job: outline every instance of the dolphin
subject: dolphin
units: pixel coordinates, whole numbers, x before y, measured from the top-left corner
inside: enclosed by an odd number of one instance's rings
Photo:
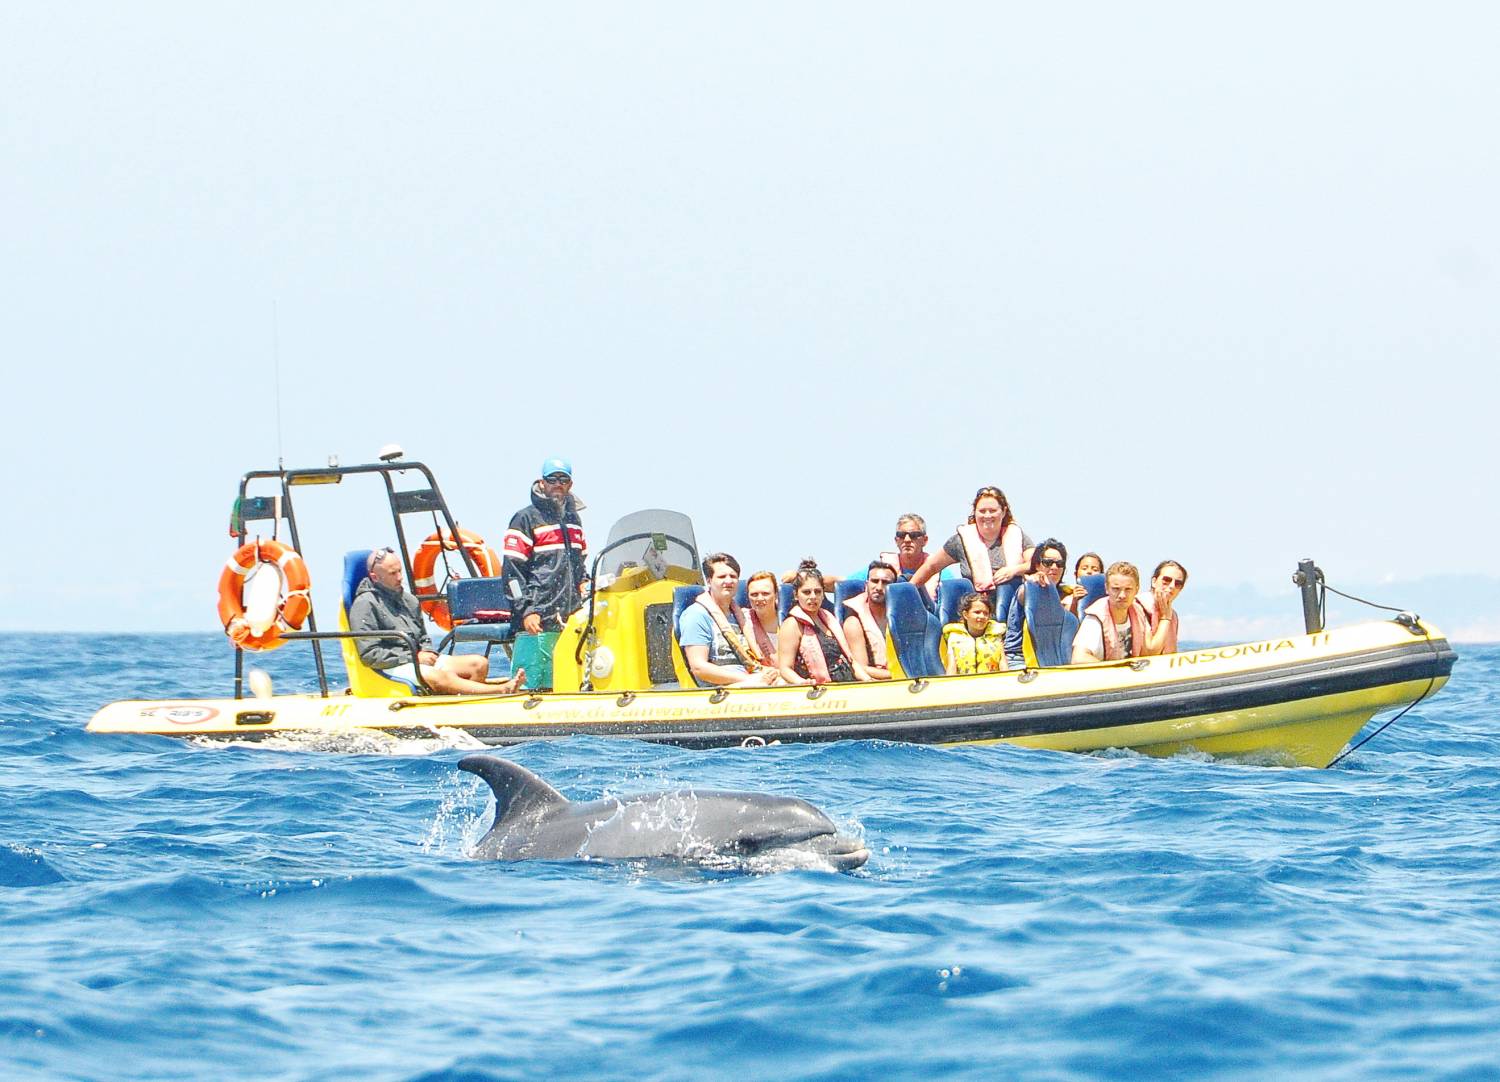
[[[870,854],[860,841],[838,835],[835,824],[815,806],[801,799],[757,793],[684,789],[573,803],[534,773],[498,757],[476,754],[461,759],[458,768],[480,776],[492,789],[496,803],[494,822],[470,855],[479,859],[510,861],[531,859],[682,860],[713,867],[742,866],[750,870],[774,870],[781,867],[827,867],[848,871],[865,864]]]

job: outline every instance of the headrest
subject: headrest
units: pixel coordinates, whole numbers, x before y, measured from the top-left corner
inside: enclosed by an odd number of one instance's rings
[[[370,555],[373,550],[369,549],[347,551],[344,561],[342,583],[342,599],[345,612],[351,609],[355,593],[361,582],[369,578],[369,568],[368,563]]]
[[[744,609],[749,607],[748,594],[748,582],[743,580],[738,585],[733,604],[740,609]]]
[[[887,589],[887,614],[888,626],[893,636],[922,636],[926,633],[929,614],[920,595],[921,591],[907,582],[897,582]]]
[[[834,611],[836,619],[841,623],[848,614],[843,606],[845,601],[864,592],[866,585],[865,580],[857,579],[839,580],[835,585],[834,598]]]
[[[1025,598],[1026,619],[1027,625],[1035,631],[1040,628],[1053,628],[1061,626],[1063,613],[1058,587],[1049,583],[1034,583],[1028,583]]]
[[[1081,608],[1086,608],[1106,595],[1106,576],[1101,573],[1081,577],[1078,581],[1085,591],[1085,597]]]
[[[940,581],[937,602],[937,612],[940,623],[944,625],[956,622],[960,620],[959,607],[963,597],[974,590],[973,584],[967,578],[955,578]],[[1006,615],[1002,611],[995,614],[996,619],[1003,621]]]
[[[682,613],[688,605],[693,604],[697,597],[704,591],[704,587],[700,585],[685,585],[676,587],[673,595],[672,628],[675,635],[680,634],[679,622]]]
[[[793,585],[789,583],[782,583],[779,588],[778,605],[778,616],[780,620],[785,620],[794,604],[795,591]],[[836,612],[833,598],[826,594],[822,607],[829,612]]]
[[[1055,585],[1031,583],[1027,585],[1025,599],[1025,619],[1032,638],[1032,644],[1039,664],[1048,667],[1067,665],[1071,658],[1072,643],[1078,626],[1077,618],[1062,608],[1059,590]]]

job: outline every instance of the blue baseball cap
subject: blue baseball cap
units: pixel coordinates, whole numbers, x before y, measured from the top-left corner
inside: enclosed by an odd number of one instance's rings
[[[573,473],[571,464],[568,460],[558,457],[552,457],[545,460],[542,464],[539,476],[545,478],[557,473],[562,473],[571,478]]]

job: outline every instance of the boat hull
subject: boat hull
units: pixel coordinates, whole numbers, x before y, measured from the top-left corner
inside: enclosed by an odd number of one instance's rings
[[[1325,767],[1374,714],[1408,705],[1441,688],[1456,658],[1442,635],[1424,624],[1417,632],[1393,621],[1118,663],[885,683],[798,688],[584,692],[486,697],[361,698],[349,695],[114,703],[101,710],[88,725],[93,732],[144,733],[228,740],[254,740],[277,734],[377,731],[396,737],[426,737],[457,729],[488,745],[586,735],[638,739],[695,748],[863,738],[950,745],[1003,743],[1080,753],[1122,747],[1155,756],[1190,752]]]

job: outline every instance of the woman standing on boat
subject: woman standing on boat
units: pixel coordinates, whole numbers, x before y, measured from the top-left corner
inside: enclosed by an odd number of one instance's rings
[[[1005,494],[996,486],[984,486],[976,493],[967,523],[960,526],[938,551],[931,554],[913,576],[910,583],[919,587],[954,563],[959,564],[960,574],[972,583],[976,591],[993,596],[994,588],[1028,571],[1031,540],[1014,518]]]
[[[783,681],[792,685],[822,684],[858,681],[867,682],[873,679],[861,663],[853,659],[841,628],[831,612],[822,607],[825,594],[822,573],[805,562],[793,579],[794,605],[778,631],[778,665]]]

